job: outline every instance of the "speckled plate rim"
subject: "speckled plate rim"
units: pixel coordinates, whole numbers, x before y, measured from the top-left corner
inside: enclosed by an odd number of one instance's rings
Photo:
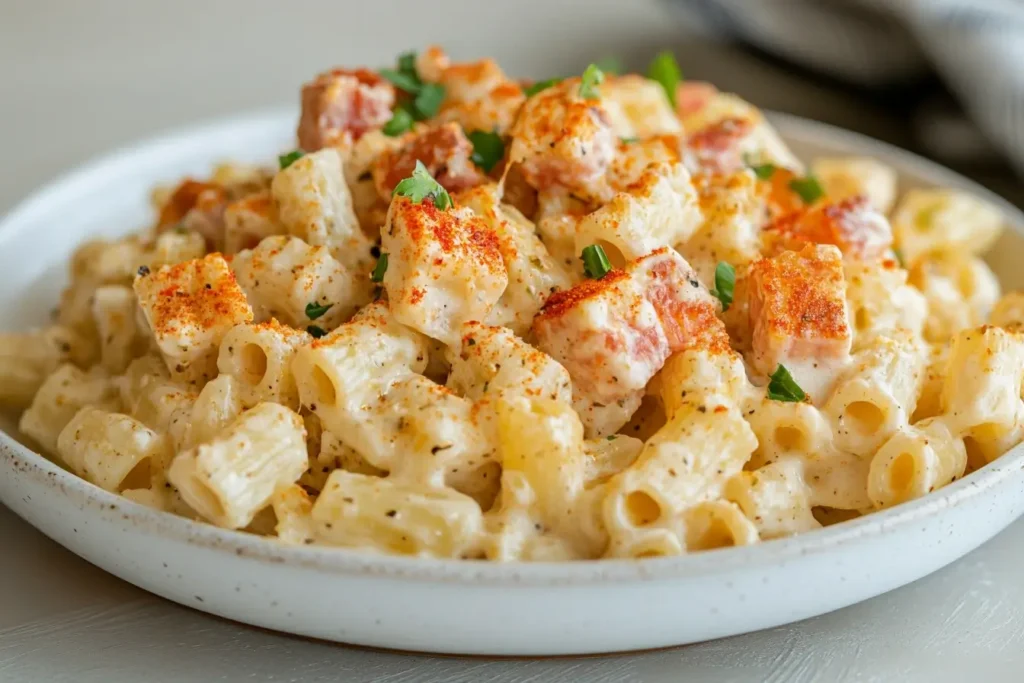
[[[791,537],[735,548],[721,549],[677,557],[636,560],[605,560],[553,563],[497,563],[400,557],[334,547],[286,546],[268,538],[227,530],[148,508],[108,492],[76,476],[0,431],[0,471],[6,476],[27,476],[73,499],[75,504],[102,514],[120,514],[141,532],[274,564],[286,564],[341,575],[373,575],[418,581],[537,587],[690,578],[761,565],[776,565],[890,532],[980,497],[1024,469],[1024,445],[1018,446],[994,462],[952,484],[916,500],[837,525]],[[235,135],[244,130],[255,136],[290,129],[297,113],[289,107],[233,117],[172,132],[110,153],[61,176],[30,196],[0,222],[0,248],[24,225],[46,210],[51,202],[65,203],[103,185],[108,174],[148,165],[147,160],[163,150],[198,150],[230,129]],[[1009,228],[1024,236],[1024,214],[994,193],[950,170],[896,147],[844,129],[790,115],[771,113],[770,118],[786,139],[882,158],[912,174],[933,179],[936,184],[968,190],[1001,208]]]

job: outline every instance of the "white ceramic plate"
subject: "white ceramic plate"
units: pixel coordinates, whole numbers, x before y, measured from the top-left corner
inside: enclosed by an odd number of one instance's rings
[[[0,500],[41,531],[80,556],[135,585],[182,604],[250,624],[330,640],[390,648],[464,654],[531,655],[594,653],[671,646],[747,632],[814,616],[884,593],[947,565],[998,533],[1024,511],[1024,448],[1019,448],[979,471],[925,498],[847,523],[789,539],[675,558],[550,564],[495,564],[382,557],[334,548],[286,547],[262,538],[224,530],[147,509],[84,482],[0,432]],[[288,111],[234,119],[179,133],[118,152],[60,179],[35,195],[0,224],[0,304],[5,328],[19,329],[43,323],[63,284],[63,265],[74,246],[89,236],[125,234],[150,220],[148,189],[188,173],[203,174],[219,160],[266,161],[291,145],[296,112]],[[903,185],[953,185],[976,193],[1003,208],[1010,228],[989,259],[1007,287],[1021,287],[1024,274],[1016,265],[1024,254],[1024,217],[1013,207],[958,175],[882,143],[816,123],[778,115],[774,119],[796,153],[805,159],[824,154],[869,154],[898,168]]]

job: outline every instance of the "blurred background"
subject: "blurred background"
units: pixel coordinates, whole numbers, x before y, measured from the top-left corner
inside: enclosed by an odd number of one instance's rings
[[[616,55],[628,69],[643,70],[650,57],[664,47],[675,50],[687,78],[709,80],[764,107],[790,112],[857,130],[941,160],[1021,204],[1024,198],[1018,179],[996,145],[966,117],[948,88],[949,74],[936,75],[934,45],[920,45],[925,38],[942,44],[942,35],[922,34],[920,8],[975,7],[966,19],[972,28],[993,23],[1005,37],[1003,22],[978,11],[994,0],[756,0],[520,0],[511,4],[477,0],[399,0],[368,2],[341,0],[177,0],[173,3],[117,0],[0,0],[0,88],[3,116],[0,143],[11,165],[0,188],[0,209],[5,210],[48,179],[94,155],[171,128],[261,107],[297,103],[300,83],[332,65],[389,65],[400,52],[440,42],[458,59],[492,55],[512,74],[539,78],[579,71],[593,59]],[[980,59],[971,51],[954,42],[954,59]]]

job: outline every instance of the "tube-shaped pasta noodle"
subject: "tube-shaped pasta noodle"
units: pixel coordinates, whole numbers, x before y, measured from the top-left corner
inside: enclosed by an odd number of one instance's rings
[[[386,479],[337,470],[331,474],[323,491],[313,506],[312,517],[318,540],[328,544],[369,549],[396,554],[454,558],[471,556],[476,552],[483,526],[483,516],[478,504],[471,498],[451,489],[399,483]]]
[[[124,371],[133,358],[145,350],[145,339],[137,329],[136,320],[137,299],[131,288],[123,285],[108,285],[97,288],[93,295],[92,313],[99,339],[101,364],[106,371],[116,374]]]
[[[82,407],[90,406],[113,410],[118,409],[120,403],[115,386],[106,374],[98,370],[86,372],[70,364],[63,364],[48,377],[36,393],[30,406],[22,415],[19,422],[19,428],[23,433],[32,438],[48,453],[56,454],[58,434]]]
[[[583,428],[578,418],[569,405],[548,399],[529,399],[522,397],[502,397],[497,404],[499,452],[503,469],[507,471],[520,471],[525,475],[535,493],[539,515],[543,524],[548,528],[588,545],[579,530],[574,508],[585,482],[587,459],[583,446]],[[594,554],[598,547],[580,549],[586,554]],[[604,539],[596,539],[595,543],[601,545]]]
[[[899,331],[892,337],[877,337],[854,356],[854,365],[838,383],[824,410],[834,423],[835,443],[840,449],[862,457],[870,456],[893,433],[908,422],[914,411],[926,368],[928,349],[924,342],[907,331]]]
[[[753,388],[746,376],[742,359],[739,355],[729,350],[688,349],[671,355],[655,379],[655,391],[662,401],[668,417],[687,406],[696,405],[742,407]]]
[[[1004,229],[1001,212],[982,200],[962,191],[936,188],[910,190],[904,195],[893,213],[892,222],[897,243],[908,263],[913,263],[925,254],[944,251],[962,251],[972,254],[984,253]]]
[[[29,405],[33,397],[48,376],[64,362],[76,362],[84,343],[80,336],[65,327],[53,326],[48,328],[26,333],[0,333],[0,405],[21,409]]]
[[[172,420],[169,430],[178,452],[212,440],[237,418],[241,413],[243,408],[238,381],[232,375],[221,375],[206,385],[192,404],[181,409]]]
[[[269,322],[257,324],[246,323],[233,327],[224,337],[221,343],[218,356],[218,368],[220,373],[230,375],[237,379],[243,405],[250,407],[262,402],[275,402],[296,410],[299,404],[298,394],[291,368],[291,361],[297,347],[313,340],[307,333],[284,326],[273,319]]]
[[[760,539],[756,525],[748,519],[736,503],[725,500],[717,500],[699,504],[687,510],[684,517],[686,546],[688,552],[754,544]]]
[[[865,196],[873,207],[884,214],[888,214],[896,200],[897,186],[897,175],[893,168],[876,159],[868,157],[851,157],[818,158],[814,160],[811,167],[812,173],[821,183],[827,196],[832,200],[837,201],[859,195]]]
[[[1011,430],[1024,419],[1024,405],[1021,400],[1022,383],[1024,383],[1024,335],[994,327],[985,326],[960,332],[953,341],[942,391],[942,406],[944,418],[955,433],[960,435],[982,428],[995,432],[1004,433]]]
[[[854,334],[853,348],[856,352],[877,336],[892,336],[895,331],[902,328],[916,334],[922,333],[928,314],[928,302],[924,295],[908,283],[908,272],[891,260],[876,261],[846,261],[843,266],[847,287],[847,297]]]
[[[746,471],[733,476],[725,485],[725,497],[738,504],[745,514],[754,524],[762,540],[786,536],[818,528],[819,524],[812,515],[809,489],[805,480],[803,463],[799,459],[788,458],[777,461],[751,472]]]
[[[680,526],[680,516],[684,510],[699,503],[718,498],[727,480],[739,472],[756,448],[756,437],[737,409],[720,406],[710,409],[704,406],[697,406],[676,412],[662,429],[646,443],[635,463],[609,481],[603,512],[605,524],[611,537],[610,555],[619,556],[630,545],[636,529],[657,526]]]
[[[884,508],[922,496],[961,477],[964,473],[967,463],[967,453],[963,442],[949,427],[942,417],[926,419],[915,425],[902,428],[886,442],[871,461],[868,483],[868,493],[875,508]]]
[[[166,438],[129,416],[87,406],[81,409],[62,430],[57,440],[57,450],[63,460],[73,472],[102,488],[115,492],[125,488],[144,488],[150,484],[151,470],[160,470],[170,457],[170,448]]]
[[[593,557],[580,554],[578,547],[564,536],[554,533],[544,525],[535,494],[525,473],[517,470],[507,470],[502,473],[499,499],[494,507],[485,517],[485,532],[482,542],[482,550],[485,557],[493,561],[563,561]]]
[[[812,457],[829,449],[833,438],[832,429],[825,415],[810,403],[774,401],[765,397],[758,403],[749,403],[744,415],[757,438],[758,447],[753,460],[758,466],[767,464],[786,456]]]
[[[275,531],[279,540],[285,544],[299,545],[312,544],[315,539],[315,531],[312,521],[312,510],[313,502],[303,488],[295,483],[276,491],[271,499],[271,503],[277,522]]]
[[[341,434],[361,453],[360,439],[369,437],[363,433],[374,428],[365,408],[378,400],[394,382],[426,368],[428,348],[425,337],[397,322],[389,312],[385,302],[377,302],[367,306],[352,320],[325,337],[298,349],[293,360],[292,369],[302,404],[318,415],[326,429]]]
[[[265,402],[242,414],[213,440],[177,454],[168,471],[169,481],[178,488],[186,502],[206,519],[219,526],[236,529],[246,527],[260,511],[269,504],[274,491],[297,481],[308,466],[304,426],[300,416],[280,405]]]

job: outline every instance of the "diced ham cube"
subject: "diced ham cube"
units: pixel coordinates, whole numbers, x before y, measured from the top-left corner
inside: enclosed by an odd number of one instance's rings
[[[866,197],[859,195],[836,202],[825,202],[793,212],[774,221],[764,233],[764,240],[770,254],[786,250],[798,251],[808,244],[829,244],[837,246],[845,256],[858,260],[873,260],[887,255],[893,241],[892,229],[886,217],[871,205]]]
[[[336,69],[318,75],[313,81],[303,86],[301,95],[302,111],[297,133],[299,146],[308,153],[325,147],[356,140],[368,131],[383,126],[392,116],[391,110],[395,100],[395,91],[392,85],[374,72],[366,69],[347,70]]]
[[[687,80],[678,84],[676,88],[676,114],[683,119],[704,109],[719,92],[715,86],[707,82]]]
[[[509,156],[512,161],[521,164],[523,175],[538,191],[560,187],[586,195],[600,194],[603,176],[611,163],[619,141],[607,112],[603,108],[599,99],[582,99],[579,94],[581,79],[572,78],[539,92],[527,100],[510,132],[512,137]]]
[[[567,290],[554,293],[534,321],[533,328],[540,348],[564,365],[572,377],[576,391],[582,397],[605,404],[631,397],[643,389],[672,353],[689,348],[705,348],[716,351],[729,351],[729,342],[724,326],[716,316],[717,302],[701,284],[687,262],[673,250],[662,248],[630,263],[622,270],[612,270],[601,279],[588,279]]]
[[[749,277],[749,305],[753,342],[752,361],[755,369],[767,376],[773,374],[781,363],[803,389],[816,402],[824,399],[833,380],[849,361],[852,338],[841,252],[834,245],[808,245],[800,252],[786,251],[772,258],[763,259],[752,264]]]
[[[434,178],[449,191],[453,192],[476,186],[486,181],[486,176],[471,160],[473,146],[459,125],[452,122],[419,129],[403,138],[403,145],[397,149],[383,152],[375,161],[372,169],[373,177],[378,193],[383,199],[390,200],[394,187],[402,180],[411,176],[417,161],[422,162]]]
[[[745,144],[754,130],[754,126],[751,121],[739,118],[724,118],[692,134],[686,142],[685,162],[692,173],[726,174],[737,172],[745,167]]]
[[[416,205],[408,197],[396,196],[390,206],[387,221],[382,231],[382,252],[388,254],[388,266],[383,280],[392,313],[398,321],[448,345],[458,344],[462,325],[472,320],[484,320],[506,288],[508,279],[496,235],[470,209],[454,208],[444,211],[438,209],[428,200]]]

